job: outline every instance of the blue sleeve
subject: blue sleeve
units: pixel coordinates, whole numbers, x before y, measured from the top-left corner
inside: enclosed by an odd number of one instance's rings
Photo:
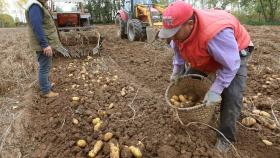
[[[34,32],[41,47],[41,48],[45,48],[48,47],[48,42],[45,35],[43,28],[43,14],[41,9],[37,4],[33,4],[30,8],[28,14],[33,31]]]

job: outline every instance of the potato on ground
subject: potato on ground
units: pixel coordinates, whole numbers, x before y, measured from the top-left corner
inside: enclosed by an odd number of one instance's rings
[[[268,117],[268,118],[272,116],[268,113],[264,111],[262,111],[258,114],[261,116]]]
[[[103,140],[107,142],[108,141],[113,137],[113,134],[110,132],[109,132],[105,134]]]
[[[119,158],[120,156],[120,151],[118,143],[116,146],[114,143],[110,142],[109,144],[110,148],[110,158]]]
[[[78,97],[72,97],[72,101],[79,101],[81,99]]]
[[[101,122],[97,123],[94,127],[94,131],[99,131],[101,127],[102,123],[103,122]]]
[[[134,146],[130,146],[129,148],[134,157],[139,158],[143,157],[142,156],[142,154],[140,150],[140,149]]]
[[[263,143],[269,146],[271,146],[273,143],[267,140],[262,140]]]
[[[84,148],[87,144],[85,140],[80,139],[80,140],[77,141],[77,146],[82,147],[80,148]]]
[[[93,158],[96,156],[103,146],[103,142],[99,140],[99,141],[96,142],[93,149],[89,151],[88,156],[88,157]]]
[[[252,126],[252,125],[256,124],[256,120],[254,118],[250,117],[245,117],[247,118],[242,119],[242,124],[248,127]]]
[[[95,125],[100,122],[101,122],[101,119],[100,118],[96,118],[92,120],[92,123]]]

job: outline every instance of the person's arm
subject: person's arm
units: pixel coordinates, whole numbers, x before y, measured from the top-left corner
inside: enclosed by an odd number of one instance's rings
[[[172,48],[174,53],[173,62],[173,73],[179,72],[181,67],[182,67],[183,64],[184,66],[185,62],[183,58],[182,58],[179,52],[179,50],[176,45],[174,41],[172,40],[170,43],[171,48]]]
[[[208,43],[209,54],[213,57],[215,61],[221,64],[222,66],[221,68],[217,70],[217,75],[215,80],[210,89],[210,91],[214,92],[220,95],[224,89],[228,87],[235,76],[240,66],[240,61],[241,61],[237,42],[234,36],[234,33],[232,29],[228,28],[226,28],[219,33],[211,40]]]
[[[42,9],[37,4],[33,4],[30,8],[28,14],[32,28],[33,31],[38,40],[41,47],[43,49],[48,47],[48,42],[45,35],[43,28],[43,16]]]

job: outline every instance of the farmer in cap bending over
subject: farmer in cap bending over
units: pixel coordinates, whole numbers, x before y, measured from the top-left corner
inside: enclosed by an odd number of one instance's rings
[[[53,53],[54,55],[53,49],[55,49],[61,53],[65,56],[69,56],[68,51],[64,48],[60,42],[58,34],[57,29],[51,15],[47,9],[45,2],[48,0],[27,0],[25,5],[26,11],[26,18],[29,25],[29,36],[30,46],[31,50],[37,54],[37,59],[39,63],[39,84],[41,93],[43,97],[56,97],[60,94],[51,91],[51,84],[49,80],[49,72],[51,68]]]
[[[215,105],[221,102],[221,109],[219,129],[230,142],[235,142],[235,127],[241,111],[243,94],[245,88],[245,84],[247,76],[247,70],[246,63],[251,50],[249,50],[250,38],[248,33],[235,17],[225,11],[217,10],[213,10],[205,11],[197,9],[193,9],[191,5],[180,0],[169,5],[163,14],[163,28],[160,30],[159,37],[166,39],[172,39],[171,43],[172,47],[176,53],[173,62],[173,72],[171,76],[171,80],[177,80],[179,76],[184,74],[185,69],[184,62],[188,62],[190,66],[186,73],[191,74],[200,74],[204,76],[215,73],[216,77],[211,87],[203,99],[206,106]],[[218,150],[225,153],[230,149],[230,144],[220,134],[215,145]]]

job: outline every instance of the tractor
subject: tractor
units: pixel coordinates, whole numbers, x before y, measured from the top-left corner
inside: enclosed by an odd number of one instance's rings
[[[48,6],[50,10],[54,20],[59,32],[61,42],[65,47],[69,49],[70,55],[73,57],[87,56],[91,54],[97,54],[100,46],[100,34],[96,31],[94,29],[90,24],[91,15],[87,11],[84,7],[85,0],[48,0]]]
[[[156,40],[156,37],[160,28],[162,27],[162,14],[167,5],[155,4],[154,2],[153,4],[151,0],[125,0],[124,5],[121,10],[118,11],[115,18],[115,23],[118,27],[117,36],[120,38],[128,38],[129,41],[144,41],[146,38],[148,43],[151,43]]]
[[[50,1],[49,2],[49,6],[52,13],[53,19],[54,19],[59,30],[69,30],[73,29],[74,26],[76,30],[77,29],[85,30],[91,28],[90,24],[91,14],[86,12],[88,11],[84,8],[83,3],[84,0],[58,0],[52,0]]]

